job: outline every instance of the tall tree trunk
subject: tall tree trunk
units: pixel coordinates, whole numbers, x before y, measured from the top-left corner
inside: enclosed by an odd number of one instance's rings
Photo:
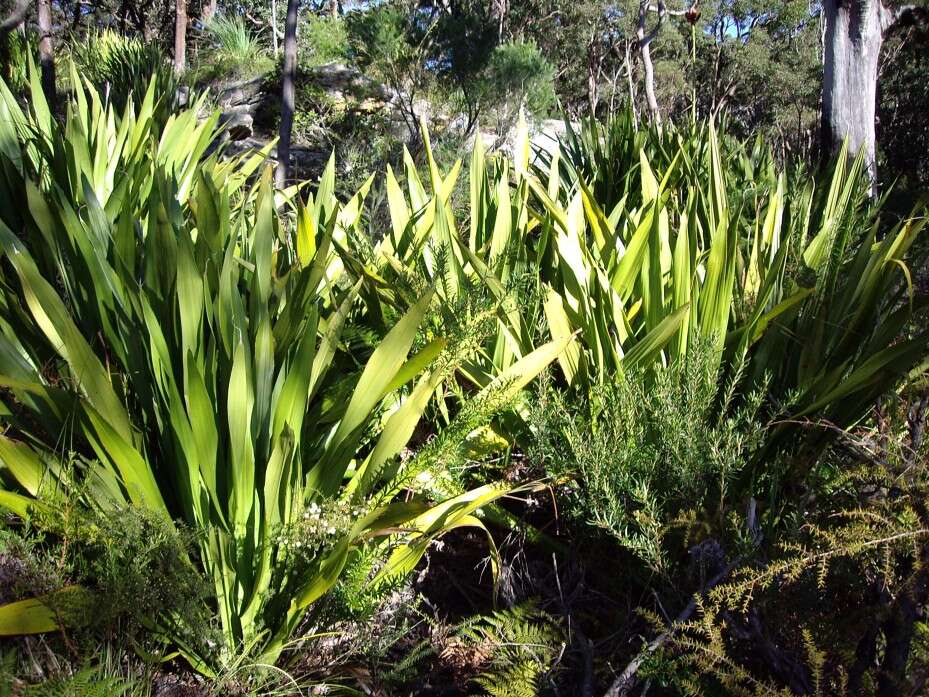
[[[602,58],[598,53],[596,43],[596,33],[594,32],[589,41],[587,47],[587,93],[590,113],[591,117],[595,117],[599,98],[598,84],[602,62]]]
[[[875,119],[879,55],[885,35],[896,27],[926,20],[926,9],[908,6],[891,9],[883,5],[880,0],[823,0],[824,28],[823,35],[824,61],[822,105],[822,131],[824,151],[836,152],[847,139],[849,153],[855,155],[863,151],[868,172],[872,182],[876,182],[875,131]]]
[[[174,47],[174,70],[176,74],[180,75],[186,70],[186,49],[187,27],[187,0],[176,0],[175,4],[176,12],[175,36]]]
[[[283,68],[281,116],[279,138],[277,149],[278,162],[275,174],[275,183],[279,188],[284,186],[288,178],[290,161],[290,153],[291,137],[295,103],[295,80],[297,56],[297,26],[298,0],[288,0],[284,37],[284,64]]]
[[[339,0],[329,0],[329,4],[330,14],[332,18],[337,18],[339,15]]]
[[[831,151],[838,150],[846,139],[850,155],[855,155],[863,149],[868,171],[873,180],[876,175],[875,158],[875,120],[878,59],[883,38],[880,17],[882,7],[876,0],[823,0],[824,23],[824,68],[822,104],[822,124],[824,145]]]
[[[272,45],[275,58],[279,55],[278,26],[277,23],[277,4],[276,0],[271,0],[271,15]]]
[[[656,24],[650,32],[646,33],[646,21],[648,12],[651,8],[649,0],[640,0],[638,20],[636,34],[639,51],[644,70],[644,85],[647,103],[652,121],[657,125],[661,125],[661,114],[656,95],[654,80],[654,71],[650,51],[650,45],[657,35],[666,14],[666,10],[663,0],[658,0],[657,12],[658,16]]]
[[[56,92],[56,82],[54,49],[52,35],[51,5],[50,0],[37,0],[37,19],[39,34],[39,53],[41,69],[41,79],[43,91],[50,106],[53,110],[57,101]]]
[[[497,22],[497,39],[499,43],[503,42],[506,18],[509,10],[509,0],[492,0],[490,9],[491,17]]]

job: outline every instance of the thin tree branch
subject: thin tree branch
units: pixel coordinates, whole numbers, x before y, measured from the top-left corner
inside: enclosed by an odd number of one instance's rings
[[[670,16],[682,16],[686,15],[689,9],[677,10],[669,10],[665,7],[663,10],[661,6],[649,5],[648,8],[649,11]]]
[[[880,10],[880,22],[882,31],[885,36],[899,29],[912,26],[929,24],[929,8],[915,5],[903,5],[891,8],[881,5]]]
[[[19,0],[19,2],[14,8],[10,14],[0,25],[0,37],[12,31],[21,25],[25,20],[31,8],[32,3],[28,0]]]
[[[740,557],[728,565],[708,581],[698,594],[695,594],[667,630],[653,640],[628,664],[620,675],[614,681],[603,697],[622,697],[629,694],[636,685],[638,681],[636,673],[649,656],[654,653],[668,642],[681,625],[687,622],[697,609],[697,598],[706,596],[708,592],[721,583],[742,562]]]

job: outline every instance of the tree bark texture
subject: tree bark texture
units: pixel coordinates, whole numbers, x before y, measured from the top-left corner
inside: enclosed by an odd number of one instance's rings
[[[175,36],[174,47],[174,69],[176,74],[182,74],[186,68],[186,49],[187,27],[187,0],[176,0],[175,6],[176,12]]]
[[[879,0],[823,0],[824,29],[823,33],[824,65],[822,104],[822,131],[824,152],[835,152],[847,141],[849,154],[856,155],[863,150],[868,173],[873,183],[876,179],[875,136],[875,119],[879,57],[884,37],[898,26],[926,22],[927,9],[913,6],[887,7]]]
[[[650,45],[657,35],[666,14],[666,10],[663,0],[658,0],[657,10],[658,16],[656,23],[653,29],[646,34],[646,22],[648,13],[650,9],[649,0],[640,0],[636,35],[639,52],[643,67],[644,77],[644,86],[647,104],[652,121],[660,127],[662,119],[655,90],[654,71],[650,50]]]
[[[272,44],[273,51],[275,58],[279,55],[279,49],[277,17],[277,5],[276,0],[271,0],[271,16],[270,20],[271,22]]]
[[[282,97],[279,139],[277,148],[278,162],[275,174],[275,182],[278,187],[283,187],[287,181],[289,172],[291,138],[295,104],[295,79],[297,56],[297,28],[298,0],[288,0],[284,37],[284,61],[282,81]]]
[[[875,157],[875,120],[878,60],[883,37],[881,22],[882,5],[876,0],[824,0],[824,68],[822,110],[822,122],[824,146],[834,153],[847,140],[849,154],[856,155],[863,149],[868,172],[872,179],[876,176]]]
[[[52,34],[51,0],[37,0],[37,21],[39,33],[39,54],[41,70],[41,79],[43,91],[50,107],[54,110],[56,102],[56,78],[54,48]]]

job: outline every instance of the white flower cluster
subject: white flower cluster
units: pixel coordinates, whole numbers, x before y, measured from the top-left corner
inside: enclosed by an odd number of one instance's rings
[[[330,548],[349,531],[355,519],[366,514],[365,508],[350,505],[347,501],[324,500],[320,502],[313,501],[288,525],[281,528],[273,540],[278,546],[294,554],[309,558],[313,557]]]

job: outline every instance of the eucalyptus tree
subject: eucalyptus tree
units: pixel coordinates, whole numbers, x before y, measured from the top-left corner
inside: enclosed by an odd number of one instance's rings
[[[911,5],[889,5],[880,0],[823,0],[824,40],[822,107],[822,132],[824,145],[836,152],[847,139],[850,152],[864,151],[866,164],[872,181],[876,182],[875,115],[877,101],[878,71],[881,48],[886,37],[901,27],[929,21],[929,11],[925,6]]]
[[[821,65],[821,29],[818,15],[810,12],[810,7],[786,0],[707,0],[700,5],[701,17],[694,34],[695,46],[688,61],[693,63],[689,72],[689,81],[695,93],[697,115],[705,117],[726,114],[728,130],[739,138],[749,138],[761,133],[768,137],[781,153],[808,154],[818,142],[818,126],[820,115]]]

